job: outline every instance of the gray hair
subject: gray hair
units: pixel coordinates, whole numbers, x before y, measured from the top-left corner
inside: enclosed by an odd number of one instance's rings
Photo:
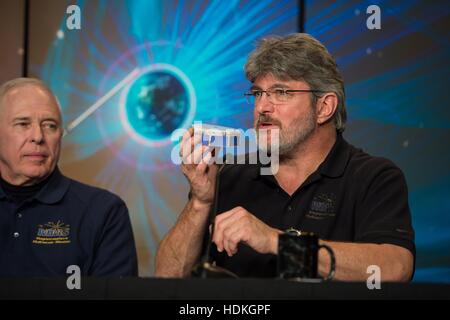
[[[15,88],[27,85],[33,85],[41,88],[48,92],[50,96],[54,99],[59,110],[62,122],[62,110],[58,99],[51,90],[42,80],[34,78],[27,78],[23,77],[21,78],[16,78],[3,83],[0,87],[0,110],[1,110],[4,98],[9,91]]]
[[[271,37],[265,38],[259,41],[255,50],[250,54],[245,67],[245,72],[247,79],[253,83],[258,77],[270,74],[281,80],[290,80],[305,81],[312,89],[327,92],[333,92],[337,95],[338,101],[337,108],[332,118],[337,131],[342,133],[345,129],[345,125],[347,117],[345,102],[345,93],[343,79],[338,69],[335,61],[324,45],[310,35],[303,33],[297,33],[284,37]],[[324,94],[313,93],[311,97],[314,106],[318,97]]]

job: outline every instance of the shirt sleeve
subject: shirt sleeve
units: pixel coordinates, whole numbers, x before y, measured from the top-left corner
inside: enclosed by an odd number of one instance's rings
[[[374,166],[371,166],[371,170],[365,173],[360,177],[365,180],[364,187],[360,189],[360,200],[358,203],[357,215],[355,221],[355,242],[377,243],[381,244],[386,243],[400,246],[410,250],[415,258],[414,232],[411,221],[411,215],[408,200],[408,192],[405,178],[401,170],[388,160],[377,160],[378,164]]]
[[[89,276],[95,276],[99,277],[110,276],[138,276],[136,247],[131,224],[127,207],[121,199],[116,197],[111,205],[107,206],[106,215],[97,240],[95,249],[93,262],[89,271]]]

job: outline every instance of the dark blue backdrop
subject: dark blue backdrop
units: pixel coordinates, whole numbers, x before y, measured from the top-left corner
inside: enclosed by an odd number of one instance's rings
[[[450,45],[449,41],[450,23],[450,5],[448,1],[372,1],[306,1],[306,19],[305,31],[319,38],[336,57],[346,83],[349,123],[345,135],[348,140],[373,154],[390,158],[400,166],[405,173],[409,188],[409,201],[413,216],[413,224],[416,232],[417,260],[415,281],[450,281],[450,105],[448,97],[450,70]],[[368,30],[366,26],[366,7],[375,3],[381,8],[381,30]]]

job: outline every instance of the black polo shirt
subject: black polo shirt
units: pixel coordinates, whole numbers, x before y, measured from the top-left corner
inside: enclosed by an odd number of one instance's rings
[[[83,276],[137,276],[137,257],[131,225],[126,205],[119,197],[107,191],[80,183],[63,176],[57,168],[52,174],[47,183],[31,198],[20,204],[5,193],[0,185],[0,276],[68,276],[66,272],[68,265],[79,265]]]
[[[324,240],[398,245],[411,251],[415,255],[414,233],[411,222],[407,186],[402,171],[390,161],[384,158],[374,157],[347,143],[339,134],[334,145],[324,161],[291,196],[280,187],[273,176],[260,175],[260,165],[228,165],[221,171],[218,210],[219,214],[239,206],[243,207],[268,225],[284,231],[291,227],[297,229],[316,233]],[[240,244],[237,253],[230,258],[225,251],[219,254],[213,245],[212,256],[216,263],[242,277],[276,277],[276,255],[260,254],[244,244]]]

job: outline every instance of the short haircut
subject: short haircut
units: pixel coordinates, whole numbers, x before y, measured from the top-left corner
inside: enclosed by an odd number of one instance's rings
[[[62,110],[59,102],[57,98],[50,89],[42,80],[34,78],[28,78],[22,77],[20,78],[16,78],[3,83],[0,87],[0,110],[1,110],[4,98],[8,92],[15,88],[16,88],[28,85],[33,85],[41,88],[48,92],[50,96],[54,98],[55,101],[60,113],[61,121],[62,121]]]

